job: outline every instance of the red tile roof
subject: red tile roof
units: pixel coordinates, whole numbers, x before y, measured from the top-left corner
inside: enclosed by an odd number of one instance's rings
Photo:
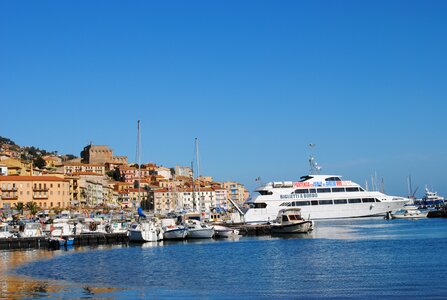
[[[18,176],[12,175],[14,176],[0,176],[0,181],[58,181],[65,182],[68,180],[54,176]]]

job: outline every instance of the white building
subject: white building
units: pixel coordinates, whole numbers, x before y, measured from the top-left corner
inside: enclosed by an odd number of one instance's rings
[[[5,165],[0,165],[0,176],[8,176],[8,167]]]

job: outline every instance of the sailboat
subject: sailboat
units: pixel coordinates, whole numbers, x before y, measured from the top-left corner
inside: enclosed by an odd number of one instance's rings
[[[139,221],[130,225],[128,232],[129,242],[155,242],[163,239],[163,233],[161,227],[155,218],[150,220],[144,213],[141,207],[137,209]],[[138,177],[138,205],[141,205],[140,192],[141,175],[140,148],[140,120],[138,120],[138,132],[137,143]],[[133,207],[135,208],[137,204],[133,203]]]
[[[187,234],[188,238],[194,239],[211,238],[214,236],[214,228],[196,219],[190,218],[185,221],[185,226],[188,232]],[[204,207],[203,203],[201,203],[200,198],[200,167],[198,155],[198,137],[195,140],[196,149],[197,171],[198,177],[197,175],[198,183],[198,194],[197,194],[199,201],[199,207]],[[197,209],[196,201],[196,197],[194,195],[196,194],[193,183],[193,202],[194,200],[193,208]]]

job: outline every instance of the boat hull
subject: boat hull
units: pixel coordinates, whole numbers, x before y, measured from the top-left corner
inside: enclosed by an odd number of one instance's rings
[[[218,225],[214,226],[215,236],[215,237],[222,238],[230,238],[239,236],[239,230],[223,226]]]
[[[289,233],[306,233],[312,230],[312,222],[310,221],[303,221],[303,222],[291,224],[283,225],[275,225],[275,224],[271,226],[271,232],[274,233],[278,233],[282,234]]]
[[[301,215],[307,219],[316,220],[330,219],[351,218],[378,216],[384,216],[387,212],[399,210],[406,204],[406,201],[395,200],[397,201],[389,201],[370,203],[349,204],[339,205],[331,205],[305,206],[301,207]],[[244,216],[245,222],[248,223],[264,223],[271,222],[276,219],[277,214],[280,209],[279,204],[283,201],[277,201],[277,204],[270,203],[271,208],[253,208],[248,210]]]
[[[186,228],[177,228],[175,229],[170,229],[166,230],[163,234],[163,239],[166,240],[182,240],[186,238],[187,236],[187,232]]]
[[[214,235],[214,229],[210,228],[202,228],[200,229],[188,229],[188,233],[187,234],[188,238],[193,239],[203,239],[212,238]]]

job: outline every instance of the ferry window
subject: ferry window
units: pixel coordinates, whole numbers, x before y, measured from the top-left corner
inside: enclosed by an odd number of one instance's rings
[[[361,203],[361,199],[348,199],[349,203]]]
[[[319,204],[322,205],[329,205],[333,204],[333,201],[331,200],[319,200]]]
[[[312,193],[316,193],[316,189],[310,189],[309,192]]]
[[[318,205],[318,200],[312,200],[311,203],[311,205]]]
[[[289,221],[287,216],[285,215],[282,216],[282,221],[285,222]]]
[[[347,199],[336,199],[335,201],[334,199],[334,204],[346,204],[347,203]]]
[[[346,192],[358,192],[359,190],[359,188],[357,187],[347,187],[346,190]]]
[[[317,191],[319,193],[330,193],[331,189],[330,191],[330,188],[318,188]]]
[[[362,199],[363,203],[367,203],[374,202],[374,198],[364,198]]]
[[[296,216],[294,215],[289,215],[289,219],[292,220],[297,220]]]
[[[375,202],[381,202],[379,199],[375,198]]]
[[[269,191],[267,191],[261,190],[263,191],[259,191],[257,192],[261,195],[273,195],[273,192]]]
[[[332,192],[345,192],[345,188],[332,188]]]
[[[308,201],[298,201],[300,202],[295,202],[296,206],[306,206],[310,205],[310,202]]]
[[[303,176],[299,179],[301,179],[300,182],[303,182],[313,178],[312,176]]]
[[[366,191],[361,187],[359,187],[359,190],[363,192]]]
[[[267,204],[266,206],[266,203],[254,203],[254,208],[266,208]]]
[[[342,180],[338,177],[330,177],[326,179],[324,180],[326,181],[340,181]]]
[[[305,194],[309,193],[309,189],[297,189],[296,191],[295,189],[295,194]]]

